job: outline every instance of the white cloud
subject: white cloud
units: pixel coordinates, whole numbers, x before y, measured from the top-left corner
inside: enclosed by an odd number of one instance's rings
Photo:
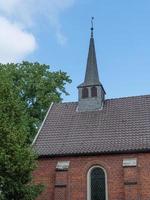
[[[56,34],[59,43],[62,44],[66,41],[66,38],[62,32],[62,29],[60,20],[60,16],[64,11],[72,6],[76,0],[0,0],[0,11],[4,13],[6,15],[15,19],[26,26],[32,26],[32,25],[37,23],[36,19],[40,16],[41,17],[49,18],[48,19]]]
[[[50,25],[54,32],[58,42],[60,45],[64,45],[67,41],[67,37],[63,33],[61,22],[61,15],[64,11],[72,6],[76,0],[0,0],[0,57],[0,62],[4,62],[17,61],[24,58],[27,55],[32,52],[36,49],[36,41],[34,35],[30,33],[26,30],[32,30],[33,25],[35,26],[39,26],[39,20],[38,22],[39,17],[44,19],[48,19]]]
[[[19,25],[15,24],[12,23],[5,18],[4,17],[0,17],[0,25],[1,29],[0,34],[0,62],[3,63],[12,62],[16,62],[23,59],[24,57],[35,50],[37,45],[35,39],[33,35],[23,30]]]

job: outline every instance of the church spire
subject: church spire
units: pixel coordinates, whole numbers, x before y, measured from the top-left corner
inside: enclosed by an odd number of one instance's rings
[[[84,85],[98,85],[100,84],[98,72],[97,65],[96,55],[95,48],[93,33],[94,28],[93,27],[93,21],[94,17],[92,17],[91,24],[91,35],[89,49],[87,63],[86,68],[86,72],[84,81]]]
[[[85,77],[84,82],[78,86],[79,95],[78,110],[78,111],[82,112],[87,111],[93,111],[97,110],[102,109],[105,97],[105,91],[99,79],[97,64],[95,47],[94,42],[93,31],[94,29],[93,24],[93,20],[94,18],[92,16],[91,25],[92,23],[91,29],[91,33],[89,49],[87,61]]]

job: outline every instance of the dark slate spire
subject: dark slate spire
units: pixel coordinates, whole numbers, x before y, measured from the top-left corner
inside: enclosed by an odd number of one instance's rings
[[[89,49],[87,63],[86,68],[86,72],[84,81],[84,85],[96,85],[100,84],[98,72],[97,65],[96,55],[94,42],[93,33],[93,28],[91,28],[91,35]]]
[[[94,17],[92,17],[91,24],[91,35],[89,47],[87,62],[86,69],[85,77],[84,81],[81,85],[87,86],[90,85],[100,85],[99,77],[98,72],[97,65],[96,54],[94,41],[93,32],[94,29],[93,24]]]
[[[83,83],[78,86],[79,96],[79,101],[78,110],[82,112],[87,111],[92,111],[102,109],[105,97],[105,91],[99,79],[97,64],[95,47],[94,43],[93,30],[94,30],[93,25],[93,18],[94,20],[93,16],[92,19],[91,24],[92,22],[91,31],[91,35],[89,49],[87,62],[86,69],[85,78]]]

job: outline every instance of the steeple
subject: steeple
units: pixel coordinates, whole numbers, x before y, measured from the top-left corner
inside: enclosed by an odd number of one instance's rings
[[[84,82],[78,86],[79,94],[79,99],[78,110],[82,112],[85,111],[92,111],[102,109],[103,104],[105,96],[105,91],[102,85],[99,80],[98,70],[97,65],[96,54],[94,41],[93,32],[94,28],[93,27],[93,20],[94,18],[92,16],[91,25],[92,23],[91,29],[91,33],[89,49],[87,61],[85,77]]]
[[[93,19],[95,18],[92,18],[91,35],[89,49],[87,62],[86,71],[84,83],[84,85],[96,85],[100,84],[98,72],[97,65],[96,55],[94,42],[93,33],[94,28],[93,27]]]

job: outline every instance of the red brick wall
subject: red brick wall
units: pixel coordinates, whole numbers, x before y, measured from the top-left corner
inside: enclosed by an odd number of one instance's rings
[[[74,157],[61,157],[45,159],[39,159],[38,163],[38,167],[34,174],[34,178],[36,183],[44,183],[45,187],[44,191],[38,199],[39,200],[57,200],[55,196],[60,196],[59,200],[60,199],[65,200],[87,200],[87,173],[90,168],[94,165],[100,165],[106,170],[107,174],[108,196],[108,200],[150,200],[150,153],[141,153],[137,154],[124,154],[92,156]],[[58,176],[56,169],[55,171],[57,162],[62,160],[62,161],[66,160],[70,161],[70,166],[67,172],[67,185],[65,189],[65,187],[56,188],[56,180]],[[137,167],[123,167],[122,163],[124,158],[137,158]],[[62,177],[66,177],[62,172]]]

